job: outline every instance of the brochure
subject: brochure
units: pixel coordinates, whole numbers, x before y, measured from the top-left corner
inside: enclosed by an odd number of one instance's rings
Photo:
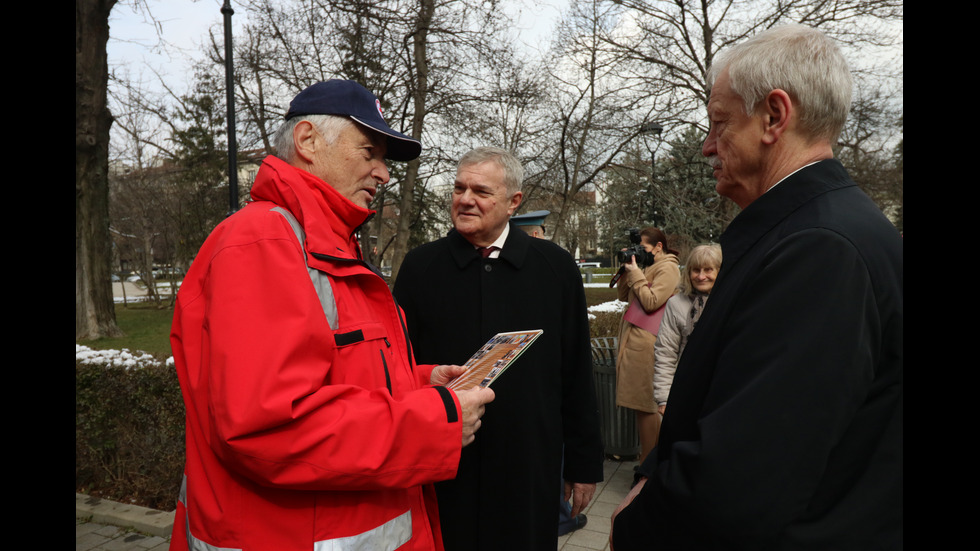
[[[446,387],[455,390],[464,390],[475,386],[488,387],[497,378],[543,333],[543,330],[527,330],[514,332],[500,333],[494,336],[469,359],[464,365],[468,370],[450,382]]]

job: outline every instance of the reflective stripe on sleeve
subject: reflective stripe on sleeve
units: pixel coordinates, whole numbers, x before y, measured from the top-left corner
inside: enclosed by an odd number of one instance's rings
[[[412,538],[412,520],[410,510],[379,526],[357,535],[321,541],[314,544],[314,551],[392,551],[405,544]]]

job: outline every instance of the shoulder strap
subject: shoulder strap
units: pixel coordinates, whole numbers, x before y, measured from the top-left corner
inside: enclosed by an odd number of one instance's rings
[[[305,248],[305,233],[294,215],[287,210],[277,206],[271,209],[281,214],[288,222],[294,231],[303,253],[303,258],[315,290],[318,296],[329,326],[333,330],[338,329],[338,313],[335,299],[329,279],[327,274],[309,266]]]

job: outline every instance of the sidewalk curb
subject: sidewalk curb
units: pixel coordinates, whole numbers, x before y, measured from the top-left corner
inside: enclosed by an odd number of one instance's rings
[[[76,492],[76,519],[91,519],[91,522],[133,529],[142,533],[167,538],[171,535],[174,519],[174,512],[165,512],[134,505],[128,505],[82,494]]]

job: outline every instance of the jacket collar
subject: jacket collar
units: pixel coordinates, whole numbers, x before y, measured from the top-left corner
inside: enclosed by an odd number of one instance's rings
[[[255,200],[267,200],[286,208],[298,219],[306,234],[306,245],[310,252],[333,257],[361,259],[360,249],[355,236],[356,230],[371,218],[374,212],[354,204],[321,179],[274,156],[264,158],[252,188],[251,197]]]
[[[734,218],[720,238],[724,258],[723,267],[732,265],[764,235],[802,205],[819,195],[833,190],[855,185],[838,159],[828,159],[813,164],[801,169],[790,175],[746,207]]]
[[[510,224],[508,236],[500,252],[499,259],[507,262],[519,269],[523,266],[532,238],[513,224]],[[458,267],[462,269],[479,258],[473,245],[453,228],[447,235],[448,245],[452,256]]]

